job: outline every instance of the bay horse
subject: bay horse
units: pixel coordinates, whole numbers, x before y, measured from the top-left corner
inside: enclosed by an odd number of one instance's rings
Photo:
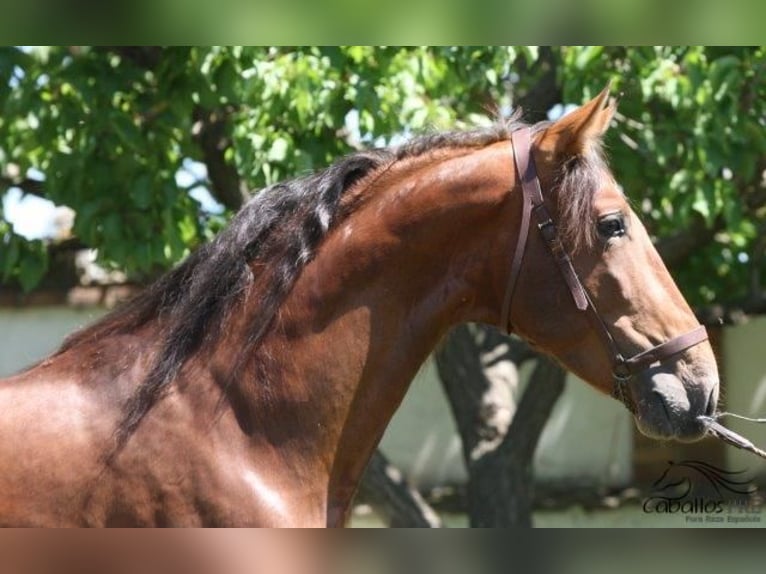
[[[358,152],[313,175],[274,185],[258,193],[233,219],[229,227],[130,302],[68,338],[53,355],[0,384],[0,524],[16,526],[225,525],[248,526],[343,526],[361,473],[418,368],[452,325],[468,321],[491,323],[523,337],[601,391],[614,394],[632,410],[640,430],[653,437],[697,440],[706,432],[698,417],[715,411],[718,392],[717,364],[704,332],[670,276],[604,160],[600,142],[616,110],[606,91],[560,120],[528,126],[514,119],[484,129],[422,136],[401,147]]]

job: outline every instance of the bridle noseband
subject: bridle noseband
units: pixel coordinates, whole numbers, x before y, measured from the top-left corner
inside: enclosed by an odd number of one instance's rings
[[[522,265],[531,222],[533,218],[549,251],[552,255],[573,298],[576,308],[584,313],[602,339],[611,356],[614,385],[612,395],[619,400],[630,410],[635,413],[635,406],[625,387],[634,375],[661,361],[678,354],[708,339],[705,327],[701,325],[686,333],[626,359],[621,353],[615,341],[582,284],[569,256],[566,252],[561,241],[554,221],[545,204],[531,149],[531,135],[529,127],[513,131],[511,136],[516,168],[520,178],[523,195],[522,221],[501,311],[501,329],[510,331],[510,316],[513,297]]]

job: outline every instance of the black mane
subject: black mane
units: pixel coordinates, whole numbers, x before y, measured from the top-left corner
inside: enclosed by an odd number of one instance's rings
[[[254,276],[252,262],[258,261],[263,274],[268,274],[263,291],[257,294],[260,304],[246,340],[242,342],[238,359],[232,369],[233,375],[252,354],[268,331],[279,308],[304,266],[313,259],[322,240],[347,215],[340,204],[345,193],[361,180],[399,160],[422,155],[437,149],[454,148],[480,148],[509,138],[512,131],[524,126],[513,117],[510,121],[497,123],[493,127],[461,132],[436,133],[419,137],[400,147],[359,152],[342,159],[326,169],[315,174],[273,185],[257,193],[232,220],[229,226],[211,242],[203,246],[127,304],[65,340],[57,354],[117,334],[130,333],[156,318],[160,320],[161,338],[156,360],[145,379],[124,407],[123,418],[117,431],[117,449],[123,445],[149,410],[169,387],[186,361],[204,345],[216,341],[242,296],[253,282],[265,278]]]

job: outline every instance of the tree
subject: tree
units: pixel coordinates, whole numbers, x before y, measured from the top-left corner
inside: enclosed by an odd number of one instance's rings
[[[0,282],[29,290],[42,283],[73,279],[56,268],[64,253],[85,247],[96,249],[102,265],[125,270],[132,282],[145,283],[214,235],[253,190],[290,176],[322,167],[353,148],[394,143],[416,131],[488,123],[521,102],[530,120],[540,120],[557,104],[580,104],[611,81],[621,100],[617,122],[607,139],[613,170],[642,215],[687,296],[697,305],[739,306],[751,311],[766,310],[761,271],[766,259],[766,134],[766,62],[763,48],[647,48],[601,47],[531,48],[477,47],[410,48],[328,47],[257,48],[62,47],[27,50],[0,49],[0,195],[13,188],[71,207],[76,214],[71,237],[63,241],[29,240],[17,234],[0,209]],[[533,432],[509,430],[520,455],[503,448],[495,463],[507,468],[509,457],[526,457],[526,464],[512,466],[526,471],[539,434],[539,415],[549,411],[558,394],[545,392],[545,400],[522,397],[516,415],[531,421]],[[458,386],[444,368],[444,381],[467,446],[473,431],[459,420],[468,405],[480,427],[489,421],[481,419],[481,405],[462,392],[490,382],[476,363]],[[473,342],[477,354],[488,336],[462,329],[449,339],[446,347]],[[221,209],[204,208],[197,198],[207,189]],[[456,372],[456,359],[444,351],[439,360]],[[562,375],[547,367],[551,390]],[[528,503],[516,517],[528,521]],[[524,353],[513,351],[505,359],[517,361]]]
[[[543,429],[553,407],[563,391],[566,372],[549,359],[540,357],[520,340],[509,338],[492,328],[476,325],[462,325],[454,328],[436,354],[436,364],[456,420],[463,445],[464,458],[468,472],[467,499],[470,524],[475,527],[531,526],[534,496],[533,456]],[[537,359],[536,365],[524,393],[519,393],[519,368],[524,362]],[[522,395],[518,402],[513,396],[518,394]]]
[[[666,262],[672,269],[687,297],[698,306],[714,303],[743,306],[754,311],[764,311],[764,292],[761,277],[765,259],[766,203],[766,50],[759,48],[654,47],[644,48],[612,48],[562,49],[561,79],[566,101],[596,93],[608,78],[613,79],[615,91],[622,92],[617,129],[613,130],[610,150],[611,162],[622,184],[635,201]]]
[[[216,232],[250,191],[288,176],[323,166],[355,147],[386,143],[429,127],[444,128],[490,121],[494,109],[504,111],[521,102],[532,118],[540,118],[556,103],[578,103],[597,93],[609,79],[620,96],[619,125],[609,136],[611,163],[673,267],[685,292],[696,304],[756,304],[762,300],[761,271],[764,262],[763,225],[765,208],[764,48],[649,47],[637,48],[569,47],[543,50],[493,47],[427,48],[310,47],[298,48],[67,48],[5,49],[0,50],[0,192],[15,187],[74,209],[77,245],[97,248],[101,263],[125,269],[140,281],[169,266]],[[34,287],[46,272],[48,249],[42,243],[26,241],[0,216],[2,282]],[[205,186],[226,209],[222,217],[202,211],[189,192]],[[200,179],[180,186],[175,176],[191,161],[201,161],[207,170]]]
[[[76,210],[73,232],[79,244],[97,249],[101,263],[125,269],[138,281],[168,267],[219,230],[228,215],[239,208],[248,192],[295,174],[323,167],[351,149],[433,125],[443,127],[453,124],[456,117],[470,118],[483,111],[491,87],[499,85],[498,71],[507,73],[516,55],[515,49],[378,49],[358,47],[340,48],[90,48],[68,47],[24,51],[7,47],[0,52],[2,174],[0,191],[14,187]],[[28,290],[39,282],[48,266],[44,245],[19,238],[4,219],[0,223],[4,247],[0,260],[3,282],[16,281]],[[189,192],[204,185],[227,210],[222,218],[202,211]],[[190,160],[204,163],[207,176],[184,187],[175,178]]]

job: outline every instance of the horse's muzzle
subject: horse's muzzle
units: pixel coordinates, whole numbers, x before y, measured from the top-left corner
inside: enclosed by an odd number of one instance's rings
[[[674,374],[656,371],[647,373],[645,377],[639,377],[638,386],[635,403],[636,407],[635,417],[640,431],[650,437],[660,439],[673,439],[684,442],[692,442],[700,439],[705,435],[707,428],[699,416],[708,416],[715,412],[717,407],[719,389],[718,380],[704,380],[689,384],[685,384]]]

